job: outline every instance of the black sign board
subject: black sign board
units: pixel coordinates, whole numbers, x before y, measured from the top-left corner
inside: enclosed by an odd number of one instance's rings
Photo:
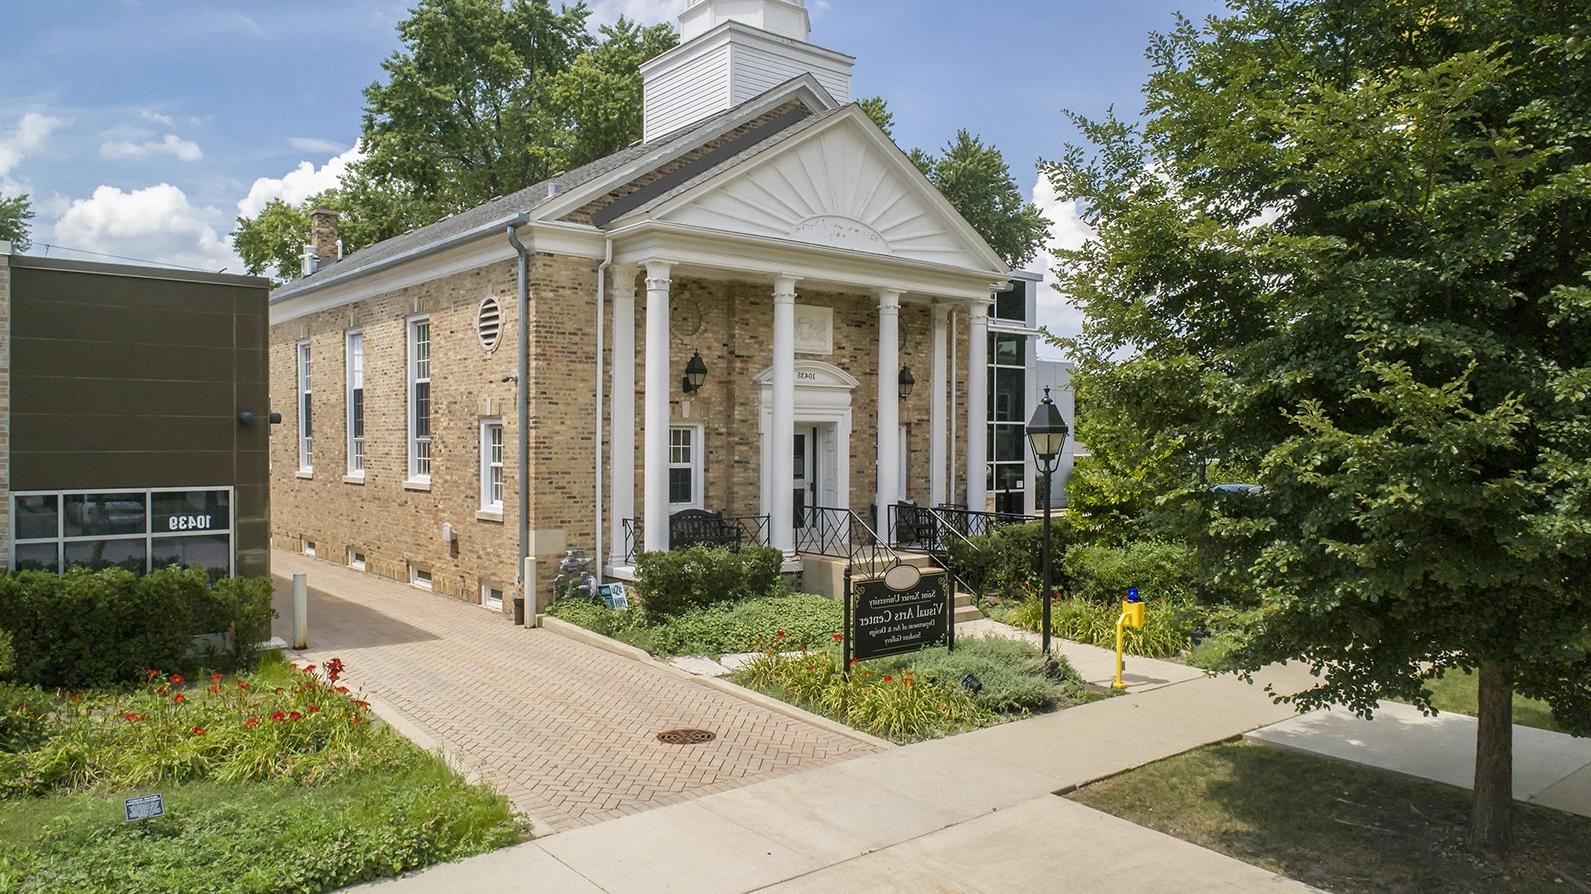
[[[124,799],[124,814],[126,822],[130,822],[161,817],[164,813],[163,795],[154,794]]]
[[[885,577],[856,581],[851,588],[850,622],[847,626],[849,655],[858,661],[906,653],[940,645],[953,645],[951,596],[947,575],[941,572],[927,572],[912,586],[899,590],[892,588]]]

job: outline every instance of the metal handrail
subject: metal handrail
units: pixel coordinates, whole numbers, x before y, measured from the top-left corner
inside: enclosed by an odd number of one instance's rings
[[[928,507],[918,507],[907,504],[898,504],[891,507],[889,513],[892,542],[898,547],[922,549],[934,558],[965,591],[975,593],[979,591],[966,580],[955,565],[948,543],[958,541],[973,551],[981,552],[982,548],[960,532],[936,509]],[[901,508],[908,508],[914,513],[926,513],[931,521],[926,539],[921,536],[925,531],[921,525],[911,525],[912,538],[907,542],[902,542],[899,518]]]
[[[796,529],[796,552],[846,559],[852,569],[862,565],[874,574],[904,564],[904,558],[852,510],[830,507],[808,506],[801,510],[803,523]]]
[[[641,519],[627,518],[622,520],[622,528],[624,539],[624,547],[623,558],[626,563],[633,564],[643,544],[644,526]]]
[[[968,539],[979,536],[986,536],[999,527],[1007,524],[1022,523],[1035,520],[1037,518],[1018,513],[1002,513],[970,510],[965,508],[948,504],[942,504],[932,509],[946,522],[948,527]]]
[[[725,525],[735,524],[746,540],[759,546],[769,546],[771,538],[771,518],[767,515],[723,519]],[[633,564],[638,554],[644,550],[644,525],[642,519],[628,518],[621,521],[624,542],[623,561]]]

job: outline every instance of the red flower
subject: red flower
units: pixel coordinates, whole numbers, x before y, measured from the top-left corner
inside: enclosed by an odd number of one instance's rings
[[[260,720],[259,716],[251,716],[245,723],[246,728],[253,729],[259,724]]]
[[[853,666],[859,663],[859,659],[854,657],[850,659],[849,664]]]
[[[169,692],[169,688],[165,686],[162,686],[153,691],[155,695],[163,697]]]
[[[179,684],[185,682],[185,678],[179,674],[172,674],[169,679],[172,684]]]
[[[219,673],[214,673],[211,677],[212,682],[218,682],[223,679],[223,675]]]
[[[312,704],[308,708],[308,713],[312,714],[316,714],[320,712],[321,709],[318,705]]]
[[[270,715],[270,720],[273,722],[280,722],[285,719],[286,713],[281,710],[277,710]]]
[[[146,672],[148,678],[152,679],[159,676],[159,671],[152,669],[148,669]]]
[[[356,714],[349,716],[350,724],[357,726],[362,722],[360,716]]]
[[[197,726],[193,726],[190,731],[193,736],[197,737],[205,735],[205,731],[203,727]]]
[[[364,708],[368,708],[370,704],[366,701],[362,700],[355,700],[355,704],[359,707]]]
[[[295,721],[301,720],[303,716],[301,712],[294,710],[289,713],[288,716],[290,720]]]
[[[186,699],[185,694],[179,693],[175,695],[174,694],[173,699],[174,703],[180,704],[185,703]]]
[[[833,639],[835,642],[839,642],[843,641],[843,634],[839,633],[833,634]]]
[[[350,690],[345,686],[337,686],[335,690],[338,693],[346,694]]]
[[[316,668],[316,664],[309,664],[302,669],[302,672],[306,674],[312,674]]]
[[[891,682],[893,679],[892,675],[886,673],[882,678],[883,682]]]
[[[216,684],[212,684],[209,688],[209,692],[213,694],[219,694],[222,690],[221,686]]]
[[[127,722],[136,722],[139,718],[139,714],[132,711],[127,711],[122,714],[122,718]]]
[[[250,684],[244,680],[238,680],[237,685],[240,690],[246,691],[250,688]]]
[[[784,638],[787,632],[781,629],[776,632],[776,638]]]

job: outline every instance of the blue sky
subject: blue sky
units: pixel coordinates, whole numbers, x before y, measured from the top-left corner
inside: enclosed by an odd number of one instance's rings
[[[226,2],[217,0],[101,0],[92,4],[10,3],[6,12],[6,48],[0,63],[0,193],[31,192],[35,202],[35,250],[67,255],[77,249],[208,269],[241,269],[227,242],[234,218],[278,194],[293,198],[329,184],[359,133],[362,88],[380,76],[380,62],[398,46],[395,29],[413,0]],[[906,147],[938,148],[962,126],[1002,148],[1024,190],[1034,190],[1036,159],[1057,156],[1074,133],[1059,111],[1065,108],[1096,116],[1113,104],[1124,114],[1139,112],[1147,32],[1168,27],[1176,10],[1198,18],[1219,9],[1215,0],[995,0],[972,4],[937,0],[812,0],[815,43],[856,55],[855,93],[886,96],[896,116],[896,140]],[[622,12],[649,21],[673,21],[685,0],[595,0],[593,22],[610,21]],[[1056,220],[1057,238],[1066,243],[1082,236],[1071,210],[1040,189],[1037,199]],[[1072,330],[1076,318],[1056,300],[1049,300],[1042,315],[1054,328]]]

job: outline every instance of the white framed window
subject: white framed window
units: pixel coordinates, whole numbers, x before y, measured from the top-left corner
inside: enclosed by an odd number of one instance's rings
[[[490,581],[482,581],[480,585],[480,606],[501,613],[504,605],[504,589],[500,584]]]
[[[668,456],[668,490],[671,510],[701,508],[703,504],[703,449],[702,426],[675,426],[670,428]]]
[[[346,350],[347,474],[352,477],[362,477],[365,472],[364,379],[364,337],[362,331],[354,330],[346,334]]]
[[[306,537],[301,537],[301,551],[303,555],[314,558],[317,554],[315,541]]]
[[[311,349],[309,342],[305,341],[297,344],[298,421],[299,433],[299,467],[301,472],[313,472],[312,382]]]
[[[44,570],[57,573],[80,565],[95,570],[117,566],[138,574],[173,565],[203,567],[214,580],[233,574],[233,490],[229,487],[165,488],[145,489],[30,491],[14,493],[10,501],[11,540],[8,567],[14,570]]]
[[[480,426],[480,508],[484,511],[502,512],[504,505],[504,428],[502,419],[482,419]]]
[[[421,589],[428,590],[433,589],[433,580],[431,570],[426,567],[415,565],[411,563],[409,567],[411,585]]]
[[[432,438],[431,413],[431,331],[428,317],[416,317],[408,320],[408,394],[409,480],[427,483],[430,479]]]
[[[352,569],[358,571],[366,571],[366,554],[361,550],[350,547],[347,554],[347,565]]]

